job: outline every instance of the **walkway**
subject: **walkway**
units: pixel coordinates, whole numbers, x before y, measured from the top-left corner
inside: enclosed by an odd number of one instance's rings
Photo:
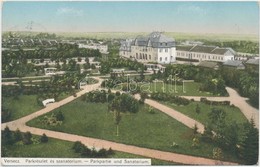
[[[111,147],[113,150],[135,154],[143,156],[162,160],[175,162],[183,164],[202,165],[214,165],[218,164],[229,165],[237,165],[236,163],[220,161],[206,158],[192,156],[174,153],[156,150],[129,145],[114,142],[98,139],[87,137],[80,136],[66,133],[42,129],[26,126],[26,122],[27,122],[39,116],[49,112],[57,108],[70,102],[79,97],[87,92],[98,89],[102,81],[103,80],[97,77],[92,77],[99,80],[99,82],[95,84],[85,86],[83,90],[77,93],[77,97],[71,96],[61,101],[51,104],[47,105],[47,107],[29,115],[13,121],[1,124],[2,131],[7,125],[12,131],[14,131],[19,128],[23,132],[30,131],[32,134],[41,135],[44,133],[50,137],[74,142],[75,141],[80,141],[89,147],[101,148],[105,148],[107,149]],[[154,107],[169,115],[189,127],[192,128],[196,123],[199,128],[199,131],[202,132],[204,131],[204,126],[198,122],[176,111],[153,100],[148,99],[144,102]],[[135,98],[139,98],[138,96]]]
[[[208,100],[217,101],[230,101],[230,104],[232,104],[239,108],[241,111],[245,116],[248,120],[251,120],[252,117],[255,123],[257,128],[259,129],[259,113],[258,109],[255,108],[250,105],[246,102],[249,99],[247,98],[241,97],[235,90],[229,87],[226,87],[226,89],[229,95],[228,97],[204,97],[208,99]],[[193,99],[196,101],[200,101],[201,96],[181,96],[188,99]]]
[[[156,101],[149,99],[145,99],[145,103],[155,108],[168,115],[185,125],[190,128],[194,128],[195,124],[197,125],[199,134],[204,132],[204,125],[197,121],[183,114],[182,113],[175,110],[160,103]],[[140,95],[135,95],[135,98],[139,99],[140,97]]]

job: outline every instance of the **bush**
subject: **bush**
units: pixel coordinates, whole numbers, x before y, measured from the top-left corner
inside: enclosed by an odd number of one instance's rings
[[[168,101],[174,103],[178,105],[188,105],[190,102],[190,100],[177,96],[171,95],[172,94],[162,93],[152,93],[151,96],[152,99],[162,101]]]
[[[59,110],[55,116],[57,121],[63,121],[64,119],[63,113]]]
[[[42,143],[47,143],[48,142],[48,138],[45,133],[41,136],[41,138],[40,139]]]
[[[23,143],[26,145],[32,144],[32,139],[31,141],[32,136],[30,132],[26,132],[25,134],[24,132],[23,139]]]
[[[72,149],[77,153],[81,153],[79,154],[83,157],[85,157],[102,158],[103,156],[103,158],[114,154],[114,152],[111,148],[108,150],[107,150],[103,148],[98,151],[95,148],[91,149],[90,149],[83,144],[79,141],[76,141],[73,146]]]
[[[13,135],[14,137],[14,141],[17,142],[22,140],[22,134],[18,128],[14,133]]]

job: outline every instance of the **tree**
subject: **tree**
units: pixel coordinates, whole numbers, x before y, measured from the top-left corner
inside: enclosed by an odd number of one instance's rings
[[[147,94],[143,92],[140,93],[140,98],[139,102],[142,104],[144,104],[146,97],[147,99]]]
[[[116,110],[115,111],[115,116],[114,120],[115,118],[115,123],[117,127],[116,134],[118,137],[119,133],[119,124],[121,120],[121,118],[120,111]]]
[[[196,123],[195,124],[193,129],[193,133],[195,136],[198,132],[198,127]]]
[[[200,107],[198,103],[196,106],[196,113],[199,114],[200,112]]]
[[[18,128],[14,133],[13,135],[14,137],[15,142],[17,142],[21,140],[22,140],[22,134]]]
[[[32,143],[32,139],[31,141],[32,136],[30,132],[26,132],[23,136],[23,143],[26,145],[28,145]]]
[[[42,143],[47,143],[48,142],[48,138],[45,133],[41,136],[41,138],[40,139]]]
[[[76,141],[73,146],[72,149],[77,153],[82,153],[84,150],[85,152],[86,146],[79,141]]]
[[[245,137],[241,145],[241,154],[245,164],[248,165],[253,165],[257,164],[258,160],[258,156],[259,152],[258,153],[259,147],[259,132],[257,128],[256,129],[255,124],[252,118],[250,122],[251,123],[246,124],[245,127]]]
[[[13,138],[12,133],[9,128],[10,127],[6,127],[2,133],[2,145],[9,145],[13,144],[13,140],[14,142]]]
[[[63,113],[59,110],[56,115],[55,118],[56,116],[57,121],[63,121],[64,119]]]

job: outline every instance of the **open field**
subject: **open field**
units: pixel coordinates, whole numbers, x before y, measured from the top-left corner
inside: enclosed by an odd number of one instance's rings
[[[222,41],[239,40],[243,40],[258,41],[258,36],[249,34],[248,35],[234,34],[205,34],[191,33],[171,32],[165,32],[165,34],[176,39],[177,40],[205,40]],[[109,39],[134,38],[139,35],[146,35],[150,33],[151,32],[96,32],[76,33],[70,32],[68,33],[57,33],[58,37],[59,36],[70,38],[75,37],[82,38],[86,38],[105,39]]]
[[[119,136],[116,136],[116,127],[114,121],[114,114],[110,112],[107,112],[107,104],[86,103],[78,99],[53,111],[56,112],[61,110],[65,118],[62,124],[57,126],[49,126],[42,122],[45,115],[43,115],[35,119],[28,122],[27,125],[42,128],[85,136],[107,140],[144,147],[167,151],[193,155],[207,157],[212,157],[212,150],[214,145],[206,143],[201,143],[199,147],[195,149],[191,147],[193,136],[192,130],[188,128],[179,122],[164,114],[155,109],[155,114],[148,113],[147,107],[142,106],[139,112],[135,114],[130,114],[128,113],[122,114],[122,119],[119,126]],[[236,161],[233,156],[228,153],[224,153],[226,159]],[[173,142],[177,143],[180,146],[176,148],[171,147]],[[52,115],[49,112],[47,116]]]
[[[174,32],[165,32],[165,34],[176,39],[177,40],[203,40],[220,41],[241,40],[258,41],[258,35],[250,34],[204,34],[194,33]],[[146,35],[150,33],[151,32],[48,32],[51,33],[56,33],[58,37],[73,38],[86,38],[105,39],[117,39],[134,38],[139,35]],[[39,33],[40,32],[24,32],[20,31],[19,33],[23,36],[33,36]],[[4,35],[7,32],[3,32]]]

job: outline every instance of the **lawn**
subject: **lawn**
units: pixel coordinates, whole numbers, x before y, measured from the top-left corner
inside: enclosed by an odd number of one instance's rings
[[[36,97],[37,99],[37,95],[20,95],[19,94],[18,99],[16,99],[13,97],[2,97],[2,105],[5,105],[11,112],[11,119],[10,117],[9,121],[15,120],[30,114],[39,110],[43,108],[43,106],[38,105],[37,102]],[[62,93],[61,93],[57,99],[57,101],[59,101],[66,98],[72,94]]]
[[[175,120],[155,109],[155,114],[147,113],[147,107],[143,106],[137,114],[122,114],[122,119],[119,126],[119,136],[116,136],[116,128],[113,117],[113,113],[107,112],[107,104],[86,103],[78,99],[70,103],[53,111],[56,112],[61,110],[65,118],[62,124],[57,126],[53,126],[47,125],[42,122],[44,115],[28,122],[27,125],[42,128],[74,134],[107,140],[149,148],[167,151],[206,157],[212,157],[212,149],[215,147],[211,144],[205,143],[201,143],[199,148],[195,149],[191,147],[193,137],[192,130]],[[233,156],[224,153],[225,158],[234,160]],[[173,142],[177,143],[180,147],[176,148],[171,147]],[[50,117],[51,113],[46,114]]]
[[[200,86],[200,83],[196,82],[188,82],[184,83],[184,90],[183,88],[183,84],[179,85],[176,85],[176,93],[175,90],[175,85],[173,84],[168,84],[161,82],[156,82],[154,83],[130,83],[129,89],[132,90],[136,89],[136,85],[139,85],[141,90],[142,91],[148,93],[157,92],[168,93],[173,94],[177,96],[217,96],[219,95],[214,95],[210,92],[206,92],[202,91],[199,90]],[[122,88],[122,83],[121,85],[115,86],[116,89],[119,90]],[[124,84],[126,84],[125,82]],[[120,85],[120,82],[119,83]]]
[[[30,114],[43,108],[43,106],[38,105],[36,99],[37,95],[22,95],[18,96],[18,99],[16,99],[12,98],[14,97],[2,97],[2,104],[6,106],[11,112],[11,116],[10,121],[13,120],[15,120],[22,117]]]
[[[161,102],[161,103],[166,105],[198,121],[205,125],[207,125],[209,122],[208,114],[210,113],[212,108],[217,108],[222,109],[227,112],[226,113],[227,115],[226,116],[227,122],[231,122],[230,123],[234,121],[239,124],[247,122],[247,120],[246,118],[240,110],[239,108],[230,106],[220,105],[216,106],[212,105],[212,106],[199,102],[191,102],[189,105],[185,106],[180,106],[176,105],[173,103],[165,102]],[[200,109],[200,114],[196,113],[196,106],[199,105]]]
[[[23,157],[44,158],[81,158],[80,154],[74,152],[73,148],[72,147],[74,143],[72,142],[49,138],[49,140],[47,143],[43,143],[26,145],[15,143],[17,144],[6,146],[5,149],[6,147],[7,156],[5,157]],[[121,152],[115,151],[115,155],[110,155],[109,158],[147,158],[142,156]],[[156,159],[152,159],[152,165],[176,165],[176,163],[165,161],[160,160]],[[34,137],[36,137],[35,134]]]

